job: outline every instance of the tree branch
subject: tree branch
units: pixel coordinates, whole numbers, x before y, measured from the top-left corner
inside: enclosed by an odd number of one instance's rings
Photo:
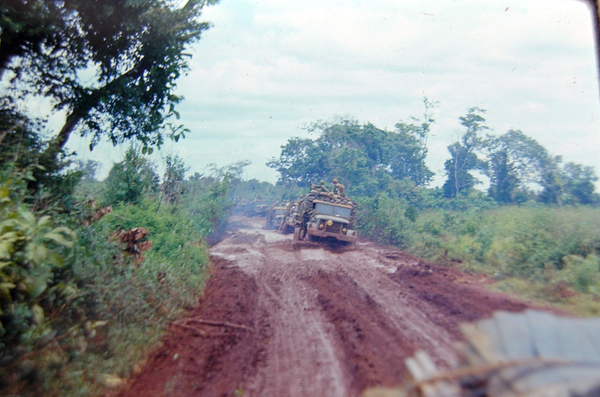
[[[79,99],[79,103],[83,103],[86,105],[75,105],[74,108],[67,117],[65,123],[57,135],[44,153],[44,157],[48,159],[53,159],[64,147],[68,141],[71,134],[83,118],[87,116],[91,110],[97,106],[103,97],[112,95],[117,87],[125,84],[142,76],[144,72],[151,64],[143,57],[133,68],[99,88],[91,91],[83,98]]]

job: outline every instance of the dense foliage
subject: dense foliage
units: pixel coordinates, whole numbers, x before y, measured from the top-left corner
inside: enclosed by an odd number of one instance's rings
[[[218,2],[211,0],[177,0],[103,1],[7,0],[0,5],[0,75],[3,91],[0,95],[0,389],[14,395],[91,395],[129,374],[133,365],[158,337],[166,322],[196,300],[207,274],[207,241],[222,232],[229,207],[229,178],[225,175],[185,179],[186,165],[176,156],[166,157],[162,179],[156,172],[156,167],[144,156],[168,137],[178,141],[187,131],[172,120],[180,118],[174,107],[182,100],[174,92],[178,77],[187,70],[188,48],[210,25],[199,20],[202,7]],[[128,150],[124,158],[112,168],[106,181],[95,180],[98,162],[78,162],[63,149],[73,131],[90,138],[92,148],[103,137],[116,144],[132,139],[140,146]],[[49,131],[47,122],[29,115],[30,101],[47,101],[53,112],[65,111],[65,123],[56,131]]]
[[[32,173],[6,164],[0,176],[0,330],[2,387],[19,389],[27,394],[50,395],[56,394],[89,395],[97,393],[104,386],[129,374],[136,362],[158,337],[167,321],[195,303],[207,275],[207,241],[223,231],[229,209],[229,184],[227,175],[184,178],[185,163],[174,157],[165,158],[166,173],[161,180],[154,171],[154,166],[135,149],[130,149],[121,162],[114,165],[107,180],[101,183],[93,178],[94,164],[80,164],[79,168],[88,169],[92,174],[76,173],[81,180],[76,191],[71,191],[73,205],[67,209],[42,205],[28,190],[28,180],[33,178]],[[138,255],[120,242],[118,231],[148,229],[146,249]],[[70,377],[72,371],[83,371],[86,376]],[[134,195],[127,186],[135,186]],[[130,179],[140,173],[142,178]],[[145,165],[137,168],[131,164]]]
[[[368,195],[372,192],[386,190],[392,180],[409,179],[418,186],[426,186],[434,174],[425,166],[426,148],[426,141],[432,119],[425,117],[426,121],[412,120],[420,124],[399,122],[394,132],[382,130],[371,124],[361,125],[355,121],[344,120],[337,123],[315,123],[310,130],[321,135],[316,139],[291,138],[283,147],[280,158],[267,163],[281,174],[280,182],[285,185],[296,185],[306,187],[310,184],[321,180],[330,181],[334,178],[338,178],[357,195]]]
[[[204,5],[217,3],[211,0],[190,0],[183,3],[169,0],[146,0],[136,1],[114,0],[90,1],[68,0],[8,0],[0,4],[0,78],[4,77],[10,93],[2,96],[13,101],[26,101],[42,95],[50,100],[55,110],[64,110],[67,114],[64,124],[50,144],[45,149],[44,163],[52,163],[68,140],[72,132],[77,130],[83,135],[91,134],[93,147],[104,135],[115,144],[133,138],[141,141],[146,149],[163,143],[165,132],[176,140],[186,131],[181,127],[172,125],[168,120],[177,114],[173,107],[182,99],[174,94],[175,82],[187,67],[186,47],[198,39],[210,24],[197,20]]]

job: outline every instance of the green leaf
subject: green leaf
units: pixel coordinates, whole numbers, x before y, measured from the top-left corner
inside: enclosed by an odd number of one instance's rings
[[[32,250],[31,250],[33,255],[30,258],[34,263],[39,264],[43,262],[47,258],[48,254],[48,249],[45,245],[39,244],[29,244],[32,245]]]
[[[64,258],[62,256],[55,252],[50,252],[47,259],[50,263],[56,267],[60,267],[59,268],[63,266],[65,262]]]
[[[12,289],[16,287],[17,286],[13,283],[10,283],[6,282],[4,283],[0,283],[0,289],[3,288],[7,289]]]
[[[74,239],[76,239],[77,236],[75,232],[69,228],[67,227],[61,226],[53,229],[52,232],[56,232],[65,234],[69,236]]]
[[[13,304],[12,303],[12,298],[10,293],[10,289],[15,288],[15,284],[11,283],[0,283],[0,298],[2,298],[4,302],[3,303]]]
[[[14,251],[14,243],[23,238],[14,232],[8,232],[0,235],[0,259],[10,259],[11,255]]]
[[[32,314],[32,319],[34,324],[39,326],[40,325],[44,322],[45,316],[43,308],[37,304],[35,304],[31,306],[30,310]]]
[[[52,240],[57,243],[66,247],[70,248],[74,245],[73,241],[71,241],[67,240],[63,234],[58,233],[54,230],[50,232],[49,232],[44,235],[45,238]]]
[[[30,293],[34,299],[39,297],[47,288],[47,283],[46,278],[45,276],[41,276],[39,277],[33,278],[29,284],[28,285],[28,289]]]
[[[25,207],[21,205],[21,206],[18,207],[18,211],[21,216],[28,224],[33,225],[31,226],[36,225],[35,215]]]
[[[52,220],[50,216],[46,215],[45,215],[38,220],[37,225],[38,227],[42,227],[50,223],[51,223]]]
[[[4,267],[8,266],[12,264],[14,264],[14,263],[9,261],[9,262],[0,261],[0,269],[2,269]]]
[[[0,241],[0,259],[10,259],[12,251],[13,251],[13,246],[11,242],[7,241]]]
[[[4,229],[5,228],[11,228],[21,224],[15,219],[6,219],[0,222],[0,228]]]

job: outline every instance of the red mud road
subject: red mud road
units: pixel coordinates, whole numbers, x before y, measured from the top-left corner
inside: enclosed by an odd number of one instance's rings
[[[132,379],[120,396],[328,396],[358,396],[366,387],[398,385],[405,375],[403,360],[421,348],[426,351],[443,367],[457,359],[452,344],[459,339],[458,324],[488,316],[495,310],[519,311],[525,309],[525,304],[502,295],[492,293],[477,286],[477,280],[451,269],[426,263],[399,251],[367,242],[360,242],[354,247],[331,247],[315,245],[292,248],[291,237],[260,229],[260,221],[237,218],[239,228],[230,232],[224,240],[211,249],[213,270],[204,295],[189,318],[170,326],[162,347],[150,357],[143,372]]]

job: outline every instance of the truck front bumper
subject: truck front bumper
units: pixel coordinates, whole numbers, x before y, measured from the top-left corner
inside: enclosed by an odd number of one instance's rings
[[[307,228],[307,234],[318,237],[325,238],[329,237],[334,238],[338,240],[353,243],[355,243],[357,239],[357,235],[355,230],[348,230],[346,234],[328,232],[324,230],[320,230],[309,225]]]

